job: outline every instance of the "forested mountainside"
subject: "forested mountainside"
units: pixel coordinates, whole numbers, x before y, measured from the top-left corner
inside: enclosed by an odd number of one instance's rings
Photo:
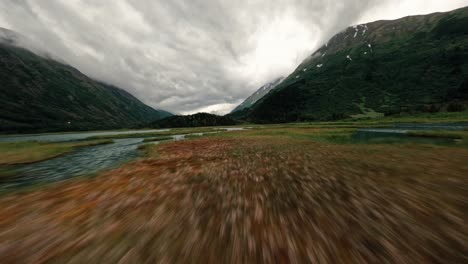
[[[0,39],[0,87],[1,91],[0,104],[0,132],[29,132],[106,129],[129,128],[139,124],[154,121],[172,115],[166,111],[156,110],[146,105],[130,94],[122,89],[93,80],[72,67],[38,55],[32,52],[14,45],[13,40],[8,40],[5,36],[14,36],[13,32],[3,30],[3,39]]]
[[[348,118],[364,118],[405,113],[452,111],[463,111],[468,106],[468,7],[450,12],[408,17],[392,21],[381,21],[350,27],[335,36],[303,62],[299,67],[280,84],[252,106],[236,113],[236,118],[257,122],[283,122],[329,120],[336,120]]]

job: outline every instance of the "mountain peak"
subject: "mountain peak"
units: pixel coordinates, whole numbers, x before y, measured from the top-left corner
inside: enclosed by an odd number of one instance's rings
[[[0,28],[0,43],[6,43],[12,45],[16,44],[20,36],[19,34],[11,30],[1,27]]]
[[[261,87],[255,92],[250,96],[242,103],[234,109],[231,113],[233,113],[250,107],[267,94],[277,86],[284,80],[284,77],[279,77],[267,83]]]
[[[256,122],[286,122],[332,120],[351,118],[368,118],[422,112],[443,112],[468,108],[467,71],[468,53],[466,49],[468,42],[468,7],[449,12],[407,17],[390,21],[380,21],[349,27],[337,34],[305,60],[273,91],[242,114],[243,119]]]

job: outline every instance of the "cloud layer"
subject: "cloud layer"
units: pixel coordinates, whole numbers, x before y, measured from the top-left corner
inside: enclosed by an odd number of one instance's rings
[[[92,77],[124,88],[149,105],[178,113],[190,113],[198,111],[227,112],[263,84],[279,76],[286,75],[319,45],[338,31],[352,24],[382,17],[386,15],[397,16],[462,6],[464,1],[454,0],[447,4],[439,4],[448,1],[428,0],[423,2],[418,0],[344,0],[340,1],[318,0],[228,0],[170,0],[50,0],[46,1],[26,0],[1,0],[0,5],[0,27],[8,28],[28,37],[34,47],[45,50]]]

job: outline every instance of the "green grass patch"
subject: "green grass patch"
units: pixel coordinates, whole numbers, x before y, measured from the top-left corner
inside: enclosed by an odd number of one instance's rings
[[[347,127],[325,127],[327,128],[311,126],[307,127],[305,126],[299,127],[291,126],[289,127],[285,126],[280,128],[275,125],[271,126],[265,126],[262,128],[257,127],[256,129],[242,131],[235,133],[222,133],[217,135],[224,137],[266,137],[286,137],[303,140],[311,140],[319,142],[335,143],[340,144],[351,142],[351,138],[356,129]]]
[[[357,129],[349,128],[321,128],[319,129],[307,129],[294,131],[294,130],[289,133],[288,136],[298,139],[305,139],[320,142],[339,144],[351,143],[351,138],[354,133]]]
[[[15,175],[15,173],[13,169],[9,168],[1,168],[0,166],[0,180],[2,179],[11,177]]]
[[[138,150],[139,150],[143,157],[148,157],[157,158],[159,155],[157,148],[157,145],[153,144],[143,144],[138,146]]]
[[[143,143],[152,142],[165,141],[169,140],[173,140],[173,137],[172,137],[166,136],[168,137],[163,137],[151,138],[147,138],[143,140]]]
[[[201,128],[191,128],[171,129],[170,131],[160,132],[137,133],[124,134],[114,135],[106,135],[94,136],[86,139],[92,140],[107,139],[111,139],[134,138],[141,138],[162,137],[178,135],[183,135],[196,133],[215,132],[220,132],[225,130],[220,128],[204,127]]]

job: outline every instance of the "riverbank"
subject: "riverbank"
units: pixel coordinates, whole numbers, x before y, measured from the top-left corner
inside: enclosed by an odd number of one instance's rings
[[[414,144],[396,145],[360,145],[339,143],[351,134],[353,130],[278,128],[214,134],[204,138],[145,146],[146,157],[92,178],[72,180],[28,192],[0,196],[0,234],[0,258],[6,262],[116,262],[138,263],[142,262],[241,263],[271,262],[374,263],[463,263],[468,237],[466,202],[467,198],[468,149]]]
[[[93,140],[112,139],[135,138],[147,138],[166,137],[180,135],[185,135],[197,133],[203,133],[222,132],[228,130],[225,128],[213,127],[201,127],[197,128],[176,128],[165,131],[158,132],[140,133],[134,133],[124,134],[113,135],[111,134],[107,135],[93,136],[86,139]]]
[[[468,123],[468,111],[462,112],[444,112],[434,113],[404,114],[397,116],[391,116],[376,118],[370,118],[350,119],[335,121],[325,121],[277,124],[260,124],[244,123],[233,127],[262,127],[266,126],[273,127],[299,127],[303,126],[326,127],[339,127],[344,126],[356,128],[371,127],[387,127],[395,124],[408,123],[422,124],[425,123]],[[75,131],[32,133],[16,134],[0,134],[0,137],[15,137],[22,136],[26,137],[63,135],[72,134],[97,134],[88,138],[93,139],[107,139],[139,137],[142,133],[146,137],[166,135],[183,134],[222,130],[227,126],[223,127],[208,127],[186,128],[160,129],[149,128],[133,129],[100,130],[86,131]],[[159,130],[163,133],[154,132]],[[118,135],[113,135],[115,133]]]
[[[141,131],[124,135],[116,134],[100,135],[107,137],[125,137],[113,139],[115,143],[107,146],[90,147],[67,155],[61,155],[57,158],[35,163],[30,165],[26,165],[4,168],[0,171],[0,175],[4,180],[0,182],[0,188],[4,191],[13,191],[33,185],[35,186],[97,173],[117,167],[136,158],[149,150],[144,144],[159,144],[159,142],[218,136],[228,137],[237,133],[226,133],[227,130],[244,131],[246,136],[287,136],[293,139],[310,140],[334,144],[415,144],[436,145],[458,147],[468,147],[467,139],[461,139],[459,135],[466,132],[462,130],[467,127],[466,123],[404,125],[394,125],[390,127],[370,128],[365,125],[351,125],[343,123],[337,123],[325,125],[309,124],[288,124],[256,126],[241,128],[237,127],[223,128],[202,128],[176,129],[169,131]],[[66,140],[77,135],[61,135],[56,134],[53,138],[46,138],[53,141],[59,139]],[[408,129],[421,129],[414,132]],[[38,138],[44,139],[42,135],[37,135]],[[161,134],[170,134],[170,136],[161,136]],[[440,129],[435,131],[429,129]]]
[[[468,131],[445,131],[441,130],[443,131],[410,131],[407,133],[409,136],[418,137],[447,138],[462,140],[467,140],[468,138]]]
[[[67,142],[61,143],[39,142],[0,142],[0,166],[7,166],[33,163],[55,158],[68,153],[78,148],[109,144],[114,142],[111,140],[95,140],[91,141]]]

